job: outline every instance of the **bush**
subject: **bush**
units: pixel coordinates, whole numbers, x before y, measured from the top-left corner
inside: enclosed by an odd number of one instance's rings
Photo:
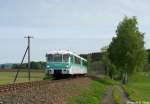
[[[49,74],[50,73],[46,73],[43,79],[44,80],[48,80],[52,78]]]

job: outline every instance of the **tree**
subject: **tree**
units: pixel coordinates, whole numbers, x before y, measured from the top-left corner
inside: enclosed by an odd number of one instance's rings
[[[105,75],[109,75],[109,69],[110,61],[108,55],[108,50],[107,52],[108,48],[109,47],[104,46],[106,47],[101,48],[102,56],[102,60],[101,60],[104,66],[105,74]]]
[[[111,43],[110,44],[108,49],[109,57],[109,58],[113,64],[114,64],[117,69],[117,71],[120,71],[124,77],[123,76],[124,83],[126,83],[128,78],[128,74],[130,75],[135,71],[140,70],[138,69],[143,69],[143,67],[147,61],[147,52],[145,51],[144,44],[144,33],[140,32],[138,27],[137,25],[138,23],[136,17],[132,17],[132,18],[125,17],[119,24],[116,31],[116,37],[113,38]]]
[[[87,59],[87,68],[88,72],[92,72],[91,71],[92,67],[91,69],[92,63],[92,59],[90,54],[88,54]]]
[[[31,69],[42,69],[42,66],[40,62],[36,62],[32,61],[31,64]]]
[[[29,64],[31,65],[31,69],[45,69],[46,65],[46,62],[35,62],[33,61]],[[13,64],[12,68],[16,69],[20,68],[18,69],[27,69],[28,67],[28,63],[22,63],[24,64],[19,65],[21,64]]]
[[[144,72],[149,72],[150,74],[150,64],[146,64],[144,67]]]
[[[1,68],[4,69],[5,67],[4,63],[2,66],[1,64]]]
[[[108,55],[109,55],[108,52],[108,47],[106,46],[101,49],[102,55],[102,60],[101,60],[104,66],[105,74],[106,75],[107,75],[112,79],[113,79],[113,75],[114,76],[116,72],[115,65],[111,63],[111,62]]]

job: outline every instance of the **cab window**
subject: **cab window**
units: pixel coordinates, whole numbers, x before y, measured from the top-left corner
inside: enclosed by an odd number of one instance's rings
[[[69,60],[69,55],[68,54],[64,54],[63,57],[63,62],[68,62]]]
[[[53,56],[54,55],[50,54],[46,56],[48,57],[47,58],[48,62],[53,62]]]
[[[83,62],[83,66],[87,66],[87,62],[85,61],[81,61]]]
[[[75,58],[75,62],[76,64],[80,64],[80,59],[76,57]]]

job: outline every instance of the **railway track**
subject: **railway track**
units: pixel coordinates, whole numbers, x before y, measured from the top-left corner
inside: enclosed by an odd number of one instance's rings
[[[15,83],[4,85],[0,85],[0,96],[6,94],[10,92],[17,91],[25,90],[33,87],[46,85],[49,84],[56,83],[64,81],[71,80],[78,78],[81,78],[81,76],[80,77],[74,77],[65,79],[57,80],[47,80],[35,81],[27,82],[19,83]],[[88,77],[86,76],[82,76],[83,77]]]

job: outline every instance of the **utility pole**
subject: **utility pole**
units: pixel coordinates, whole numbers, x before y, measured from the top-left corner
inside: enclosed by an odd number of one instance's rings
[[[24,54],[20,65],[22,65],[27,52],[28,50],[28,78],[30,82],[30,39],[34,37],[28,36],[23,38],[27,38],[28,40],[28,45]],[[18,67],[16,75],[14,79],[14,84],[18,76],[20,70],[19,69]]]
[[[28,36],[26,37],[24,37],[28,39],[28,76],[30,82],[30,39],[34,37]]]

